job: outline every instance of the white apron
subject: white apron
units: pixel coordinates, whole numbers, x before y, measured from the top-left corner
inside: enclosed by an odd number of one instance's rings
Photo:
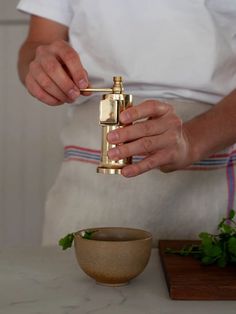
[[[65,159],[55,183],[50,192],[46,203],[45,220],[43,235],[43,245],[50,245],[56,244],[59,238],[66,234],[84,228],[104,226],[124,226],[142,228],[152,232],[156,246],[158,239],[196,238],[199,232],[204,231],[213,232],[222,216],[226,216],[229,209],[233,207],[234,195],[234,170],[233,165],[236,159],[236,151],[233,147],[193,166],[186,170],[165,174],[156,169],[134,178],[127,178],[117,175],[104,175],[96,173],[96,167],[99,162],[99,156],[101,132],[98,122],[98,107],[99,99],[95,97],[80,105],[75,107],[71,119],[62,134],[62,140],[65,147]],[[184,100],[169,100],[181,117],[185,120],[208,109],[210,105]],[[134,100],[137,104],[140,99]]]

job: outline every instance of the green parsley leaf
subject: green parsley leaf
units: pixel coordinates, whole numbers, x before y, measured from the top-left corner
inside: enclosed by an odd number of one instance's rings
[[[91,231],[88,230],[84,231],[84,232],[81,236],[86,239],[92,239],[92,235],[98,230],[93,230]]]
[[[228,241],[228,249],[229,253],[230,253],[236,257],[236,237],[231,237]]]
[[[235,211],[232,209],[231,209],[229,214],[229,218],[232,220],[235,216]]]
[[[72,244],[74,240],[74,233],[69,233],[71,234],[68,234],[64,237],[59,240],[59,246],[61,246],[63,250],[65,250],[72,247]]]
[[[65,250],[72,247],[73,241],[74,241],[75,233],[69,233],[64,237],[60,239],[58,243],[62,248],[64,250]],[[87,239],[92,239],[92,234],[98,230],[93,230],[91,231],[87,230],[80,233],[81,237]]]

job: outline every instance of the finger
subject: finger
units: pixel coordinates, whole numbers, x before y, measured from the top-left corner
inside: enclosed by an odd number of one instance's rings
[[[31,75],[32,74],[28,74],[26,78],[26,86],[28,91],[32,96],[36,98],[42,102],[47,104],[51,106],[61,105],[62,103],[61,101],[50,95],[41,88],[40,86]]]
[[[63,41],[59,41],[52,45],[51,48],[52,52],[56,53],[60,58],[67,68],[75,84],[81,89],[83,89],[88,87],[88,78],[86,72],[85,72],[78,53],[67,43]]]
[[[129,124],[140,119],[155,117],[160,117],[162,116],[172,109],[172,107],[168,104],[153,100],[148,100],[138,105],[127,109],[121,113],[120,118],[121,123],[125,124]]]
[[[137,123],[123,128],[119,128],[115,130],[110,132],[107,137],[108,141],[111,143],[116,144],[133,141],[134,140],[142,137],[149,136],[157,135],[161,134],[165,132],[176,123],[173,118],[169,117],[165,119],[162,118],[156,119],[147,120],[143,122],[137,122]]]
[[[161,150],[163,151],[159,151],[156,153],[147,157],[141,161],[135,164],[130,165],[123,168],[121,172],[123,176],[128,177],[133,177],[154,169],[156,169],[164,165],[171,163],[175,157],[173,151],[169,150]]]
[[[39,63],[35,62],[36,63],[32,64],[30,68],[31,74],[35,81],[40,85],[42,89],[52,96],[64,103],[65,102],[71,102],[75,99],[70,98],[66,95],[63,92],[56,84],[47,74]]]
[[[93,93],[89,92],[81,92],[81,95],[85,96],[89,96]],[[91,86],[89,82],[87,88],[91,88]],[[84,69],[85,72],[88,78],[88,74],[86,70]]]
[[[73,101],[80,96],[80,92],[79,89],[66,72],[62,65],[60,63],[54,56],[47,53],[46,57],[41,56],[41,58],[37,61],[39,62],[33,62],[31,66],[32,72],[35,72],[43,70],[60,89],[67,97],[69,100]]]
[[[170,146],[174,147],[178,144],[180,136],[177,132],[171,130],[161,135],[146,137],[141,138],[135,141],[121,145],[117,145],[116,147],[109,150],[108,153],[108,157],[113,160],[118,160],[136,155],[149,155],[158,150],[169,147]]]

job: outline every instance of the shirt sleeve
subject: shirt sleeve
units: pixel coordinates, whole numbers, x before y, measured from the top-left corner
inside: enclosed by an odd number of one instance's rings
[[[49,19],[67,26],[69,26],[71,21],[72,15],[71,9],[69,4],[70,0],[20,0],[17,6],[17,9],[26,13],[39,16],[45,18]]]

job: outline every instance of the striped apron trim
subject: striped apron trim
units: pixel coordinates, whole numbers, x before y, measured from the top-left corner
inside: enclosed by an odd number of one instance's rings
[[[228,189],[228,194],[227,217],[228,217],[230,210],[234,208],[235,188],[235,180],[234,167],[236,163],[236,150],[232,150],[231,152],[222,154],[222,153],[212,155],[205,159],[201,161],[197,162],[185,169],[187,171],[194,171],[198,170],[199,171],[214,170],[222,168],[226,168],[226,173]],[[101,150],[92,149],[84,147],[78,146],[70,145],[64,147],[64,161],[76,161],[95,164],[98,165],[100,161],[100,156]],[[133,156],[133,162],[138,162],[144,158],[140,156]]]

